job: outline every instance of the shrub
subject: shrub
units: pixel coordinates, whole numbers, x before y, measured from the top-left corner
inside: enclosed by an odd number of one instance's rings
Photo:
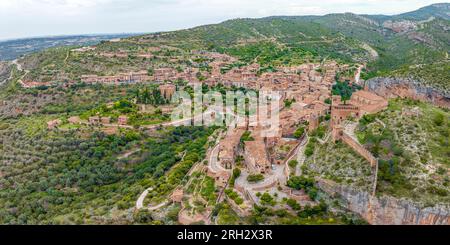
[[[289,187],[298,190],[304,190],[309,196],[313,201],[317,198],[318,190],[314,185],[315,185],[315,183],[314,179],[305,177],[303,176],[293,176],[288,180],[287,185]]]
[[[261,204],[266,205],[274,206],[276,203],[276,201],[274,199],[269,193],[265,192],[266,193],[262,194],[260,198]]]
[[[308,157],[312,156],[314,153],[315,147],[314,143],[310,142],[310,144],[309,142],[305,149],[305,155]]]
[[[314,186],[314,180],[310,178],[307,178],[303,176],[293,176],[288,180],[287,185],[291,188],[298,190],[302,189],[305,190],[310,187]]]
[[[251,183],[254,183],[259,182],[263,180],[264,180],[264,176],[261,174],[253,174],[255,175],[250,175],[247,177],[247,181]]]
[[[149,211],[144,209],[142,209],[135,213],[133,217],[136,222],[141,223],[148,223],[153,221],[153,219]]]
[[[434,124],[437,126],[442,126],[444,121],[444,115],[440,113],[436,113],[433,119]]]
[[[303,135],[305,131],[305,129],[302,125],[302,127],[300,127],[294,132],[293,136],[296,138],[301,138],[299,137],[303,136]]]
[[[241,175],[241,170],[238,168],[234,168],[233,171],[233,173],[229,183],[231,187],[233,187],[236,179]]]
[[[293,160],[289,161],[288,165],[292,168],[294,168],[298,165],[298,161],[296,160]]]
[[[251,132],[250,131],[246,131],[242,136],[240,140],[241,144],[242,143],[246,141],[254,141],[254,139],[251,135]]]
[[[292,209],[297,211],[301,209],[301,207],[297,202],[296,200],[292,199],[288,199],[286,202],[288,206],[290,206]]]

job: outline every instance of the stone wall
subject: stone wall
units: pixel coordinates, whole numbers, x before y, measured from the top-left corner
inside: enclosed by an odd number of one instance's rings
[[[241,208],[241,207],[234,202],[234,200],[233,200],[227,196],[225,198],[228,202],[234,211],[241,217],[245,217],[251,215],[251,214],[250,210]]]
[[[360,144],[347,134],[344,131],[341,138],[341,139],[354,150],[360,155],[368,161],[372,167],[376,166],[377,162],[377,159],[366,149]]]
[[[426,86],[422,84],[418,81],[411,79],[389,78],[374,78],[366,81],[366,88],[371,92],[373,92],[387,99],[400,97],[401,98],[408,98],[432,103],[437,106],[443,107],[450,108],[450,91],[440,91],[436,89]]]
[[[319,188],[333,198],[339,198],[345,208],[360,215],[371,224],[378,225],[450,225],[450,206],[438,205],[432,207],[424,207],[417,203],[408,200],[398,199],[386,196],[378,197],[373,197],[370,193],[350,187],[341,185],[329,180],[322,179],[317,181]]]

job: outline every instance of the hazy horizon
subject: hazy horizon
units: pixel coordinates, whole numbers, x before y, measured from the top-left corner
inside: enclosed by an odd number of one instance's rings
[[[142,0],[0,0],[0,41],[18,39],[80,35],[117,34],[137,34],[184,29],[202,25],[219,23],[230,19],[243,18],[257,18],[282,15],[287,16],[320,15],[349,12],[357,14],[388,15],[393,15],[416,10],[430,4],[446,2],[441,0],[395,0],[391,1],[383,0],[325,0],[320,2],[301,0],[230,0],[226,2],[215,0],[152,0],[148,1]]]

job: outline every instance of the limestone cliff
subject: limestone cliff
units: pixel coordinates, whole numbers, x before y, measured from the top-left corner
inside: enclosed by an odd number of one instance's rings
[[[0,85],[1,85],[7,81],[7,80],[10,76],[12,67],[10,63],[8,62],[4,62],[0,61]]]
[[[450,206],[445,206],[437,205],[433,207],[423,207],[419,204],[408,200],[402,200],[387,196],[377,197],[371,196],[368,192],[341,185],[329,180],[319,180],[318,185],[321,190],[331,197],[339,199],[345,208],[360,215],[371,224],[378,225],[450,225]]]
[[[408,98],[432,103],[438,106],[443,107],[450,108],[450,91],[440,91],[434,88],[428,87],[417,81],[412,79],[392,78],[384,78],[374,78],[366,81],[366,85],[368,90],[377,94],[385,98],[395,98],[399,97],[404,98]]]

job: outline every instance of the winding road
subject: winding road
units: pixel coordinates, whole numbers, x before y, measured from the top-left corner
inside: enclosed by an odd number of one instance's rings
[[[145,199],[149,192],[153,190],[153,188],[148,188],[140,195],[136,203],[136,209],[139,210],[143,208],[144,208],[144,204],[143,204]],[[170,202],[167,200],[157,205],[153,206],[150,206],[146,208],[150,211],[156,210],[162,207],[167,205]]]
[[[16,65],[17,70],[20,72],[25,72],[18,80],[19,83],[24,87],[26,87],[22,80],[29,72],[29,70],[27,70],[23,69],[22,65],[18,62],[18,59],[15,60],[11,62],[15,65]]]

